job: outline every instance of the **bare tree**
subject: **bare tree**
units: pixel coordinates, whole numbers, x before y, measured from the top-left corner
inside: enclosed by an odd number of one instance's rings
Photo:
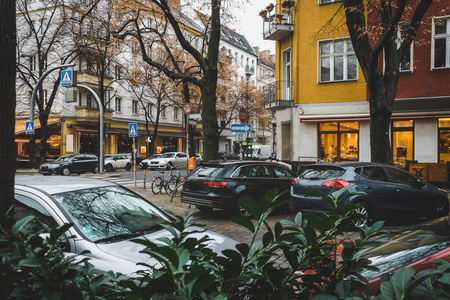
[[[49,69],[58,65],[65,64],[73,57],[71,51],[62,46],[66,40],[65,36],[67,33],[67,21],[66,8],[64,0],[45,0],[30,6],[30,2],[26,0],[19,0],[16,4],[16,9],[18,14],[17,49],[18,54],[17,69],[19,84],[18,88],[29,92],[24,94],[30,96],[38,81]],[[48,119],[50,115],[54,101],[57,95],[60,83],[59,72],[54,72],[58,75],[51,74],[45,82],[37,91],[35,103],[41,127],[40,132],[40,163],[46,162],[48,147],[47,141],[48,137]],[[30,163],[33,167],[36,163],[35,158],[36,153],[35,140],[35,136],[33,133],[30,137],[29,151]],[[23,99],[22,105],[30,104],[30,99]]]
[[[432,0],[409,1],[405,0],[394,1],[390,0],[375,1],[369,0],[343,0],[347,25],[355,52],[366,81],[369,93],[370,119],[371,160],[377,162],[392,163],[392,151],[389,138],[389,128],[399,77],[399,67],[401,59],[409,50],[418,30],[425,13],[431,4]],[[402,45],[398,48],[397,33],[400,29],[402,33]],[[384,59],[384,70],[381,65],[380,54]],[[401,29],[399,24],[401,21]]]
[[[136,6],[133,1],[120,1],[124,6],[119,9],[125,13],[120,17],[127,20],[118,30],[121,38],[132,37],[138,41],[144,62],[160,70],[168,77],[173,80],[191,83],[199,87],[201,91],[201,101],[202,105],[201,112],[203,124],[203,133],[205,154],[203,158],[207,161],[216,157],[218,149],[218,127],[216,109],[216,96],[218,72],[218,60],[221,31],[221,0],[211,0],[207,2],[210,13],[208,23],[209,27],[204,30],[202,40],[208,46],[204,47],[197,47],[191,42],[198,37],[185,31],[187,24],[179,22],[181,17],[177,8],[170,5],[170,1],[162,0],[151,0],[148,7]],[[194,62],[199,66],[189,71],[185,70],[181,71],[172,43],[166,39],[174,37],[177,39],[179,49],[189,56],[190,61]],[[152,58],[152,47],[160,47],[167,51],[167,60],[163,65]]]

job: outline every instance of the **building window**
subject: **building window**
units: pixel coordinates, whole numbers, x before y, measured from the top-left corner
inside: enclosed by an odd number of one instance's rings
[[[402,57],[400,62],[399,71],[402,72],[410,72],[412,71],[412,67],[413,47],[413,43],[412,41],[409,51],[406,52]],[[397,45],[397,49],[399,49],[404,40],[405,33],[404,30],[403,26],[400,24],[398,27],[397,33],[397,37],[396,41]]]
[[[48,93],[47,89],[43,89],[43,104],[46,106],[48,103]]]
[[[178,107],[174,107],[174,120],[178,120],[179,119],[179,115],[178,117],[179,113],[179,108]]]
[[[161,108],[161,118],[166,118],[166,106],[163,105]]]
[[[439,161],[442,162],[450,162],[450,118],[443,118],[439,120]]]
[[[320,0],[320,4],[326,4],[338,2],[340,2],[343,0]]]
[[[393,160],[394,164],[400,167],[405,167],[406,161],[410,161],[414,159],[413,150],[414,120],[402,120],[400,121],[392,121],[392,136],[393,156]]]
[[[118,112],[122,112],[122,98],[118,97],[116,97],[115,100],[115,111]]]
[[[330,162],[337,161],[358,161],[359,159],[358,145],[359,129],[359,122],[334,122],[330,123],[319,123],[319,133],[320,139],[319,152],[318,156],[320,159],[324,159]]]
[[[449,68],[450,66],[450,18],[435,18],[433,21],[433,38],[432,42],[433,52],[433,69],[445,68]]]
[[[92,107],[92,99],[91,94],[87,94],[86,107],[90,107],[88,108]]]
[[[121,79],[122,67],[120,66],[115,66],[115,78],[116,80],[120,80]]]
[[[36,57],[35,55],[31,55],[30,57],[29,55],[29,66],[30,72],[33,72],[37,70]]]
[[[149,103],[148,106],[148,114],[151,118],[153,115],[153,111],[154,105],[151,103]]]
[[[284,51],[282,57],[282,64],[283,62],[282,69],[282,80],[281,84],[282,98],[284,100],[291,100],[291,69],[292,68],[291,63],[291,49]]]
[[[132,113],[134,114],[138,114],[138,102],[137,100],[133,100],[132,103]]]
[[[357,59],[350,39],[339,39],[341,40],[323,41],[319,43],[319,52],[320,56],[319,60],[320,68],[320,82],[331,82],[351,80],[357,80]]]

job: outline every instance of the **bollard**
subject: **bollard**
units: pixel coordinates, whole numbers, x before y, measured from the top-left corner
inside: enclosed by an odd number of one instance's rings
[[[146,170],[144,170],[143,175],[143,187],[145,190],[146,186]]]

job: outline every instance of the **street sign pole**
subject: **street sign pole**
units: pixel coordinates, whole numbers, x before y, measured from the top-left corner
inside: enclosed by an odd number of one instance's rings
[[[136,144],[137,130],[137,123],[129,123],[129,137],[133,137],[132,153],[134,160],[133,158],[134,172],[134,179],[135,187],[137,186],[136,171],[137,152]]]
[[[137,156],[136,141],[136,137],[133,137],[133,149],[134,159],[133,163],[134,167],[134,179],[135,187],[137,186],[136,173],[136,166]]]

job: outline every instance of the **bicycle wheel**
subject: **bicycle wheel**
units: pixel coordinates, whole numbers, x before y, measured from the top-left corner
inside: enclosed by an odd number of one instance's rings
[[[161,177],[155,177],[152,181],[151,185],[151,189],[154,194],[157,194],[161,192],[162,184],[163,181]]]
[[[175,189],[181,180],[180,177],[176,176],[177,175],[172,175],[168,180],[165,187],[166,187],[166,191],[170,196],[172,193]]]
[[[171,201],[172,203],[174,199],[180,199],[181,193],[183,186],[183,182],[181,182],[183,181],[179,182],[175,189],[172,193],[171,197]]]

